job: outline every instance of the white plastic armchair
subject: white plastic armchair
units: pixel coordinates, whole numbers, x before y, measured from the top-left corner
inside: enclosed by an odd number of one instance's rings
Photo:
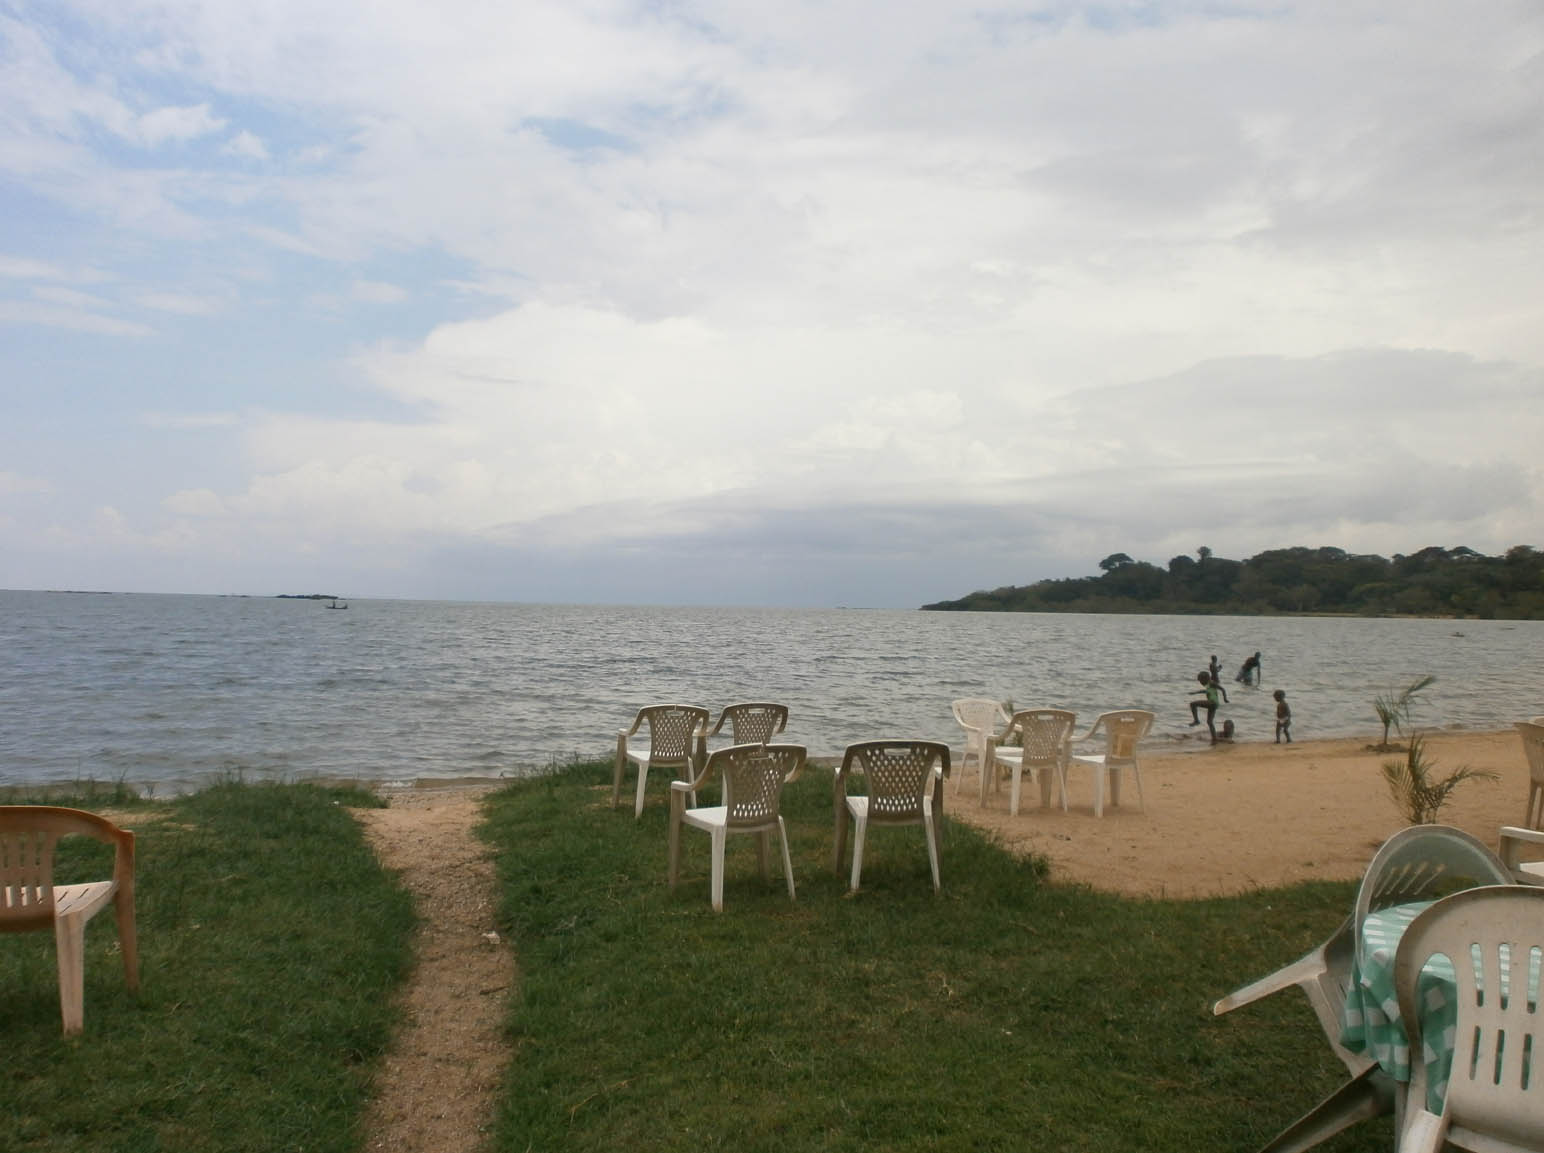
[[[709,720],[708,709],[674,703],[641,707],[629,729],[618,730],[614,770],[612,809],[618,807],[624,770],[629,760],[637,765],[635,818],[641,816],[644,804],[647,774],[652,766],[683,770],[682,775],[690,779],[705,758],[705,735]],[[649,743],[646,751],[628,743],[645,724],[649,730]]]
[[[779,810],[783,787],[800,774],[806,764],[806,748],[789,744],[762,744],[758,742],[723,748],[709,756],[699,776],[690,781],[672,781],[667,878],[672,889],[678,883],[680,856],[680,832],[683,824],[706,831],[711,837],[711,904],[715,912],[722,912],[725,846],[728,834],[754,834],[758,836],[758,861],[763,880],[769,879],[768,861],[770,834],[775,830],[780,838],[784,874],[790,899],[795,899],[795,886],[785,824]],[[711,807],[687,807],[688,798],[705,786],[716,773],[722,779],[724,804]]]
[[[1401,1153],[1434,1153],[1446,1145],[1495,1153],[1544,1151],[1544,1077],[1539,1066],[1544,1054],[1544,1018],[1539,1005],[1539,959],[1544,947],[1544,890],[1516,884],[1463,891],[1434,904],[1411,923],[1401,938],[1394,964],[1395,991],[1410,1044],[1412,1074],[1404,1127],[1396,1146]],[[1417,983],[1425,962],[1438,953],[1451,960],[1457,984],[1457,1018],[1453,1033],[1454,1059],[1439,1115],[1428,1112]]]
[[[1522,826],[1503,826],[1499,833],[1499,853],[1517,882],[1544,886],[1544,717],[1516,724],[1530,769],[1530,792]]]
[[[940,890],[940,854],[943,817],[943,782],[950,776],[950,750],[945,743],[921,740],[875,740],[848,745],[834,781],[835,832],[834,869],[841,873],[850,818],[854,826],[850,890],[859,888],[867,828],[870,824],[891,826],[919,824],[923,825],[935,893]],[[860,773],[866,783],[867,795],[848,795],[849,783]]]
[[[783,732],[788,720],[789,711],[786,705],[761,702],[748,702],[727,706],[707,735],[709,739],[719,735],[726,722],[730,725],[732,745],[757,743],[764,744],[770,742],[773,737]]]
[[[1140,808],[1145,811],[1137,749],[1139,742],[1148,734],[1156,715],[1150,711],[1135,709],[1123,709],[1102,713],[1094,721],[1088,732],[1071,740],[1074,745],[1093,739],[1102,732],[1105,739],[1105,750],[1102,754],[1071,755],[1069,766],[1083,764],[1094,769],[1094,811],[1097,818],[1103,816],[1106,782],[1108,777],[1111,805],[1119,807],[1121,772],[1130,769],[1137,787]]]
[[[84,930],[89,919],[110,904],[114,911],[127,988],[134,993],[139,985],[135,915],[135,836],[99,815],[71,808],[39,805],[0,805],[0,933],[54,929],[59,993],[64,1034],[75,1034],[83,1031],[84,979]],[[111,880],[61,885],[54,884],[54,852],[60,837],[82,835],[113,846],[114,860]]]
[[[1508,879],[1503,864],[1482,842],[1459,829],[1434,825],[1411,826],[1391,836],[1374,854],[1360,882],[1352,913],[1322,944],[1275,973],[1242,987],[1213,1004],[1213,1014],[1221,1015],[1286,988],[1299,987],[1307,997],[1329,1045],[1351,1075],[1350,1080],[1261,1149],[1260,1153],[1293,1153],[1310,1148],[1360,1120],[1394,1112],[1396,1098],[1395,1083],[1370,1056],[1345,1049],[1339,1041],[1346,997],[1357,951],[1361,925],[1368,914],[1404,902],[1427,899],[1466,886],[1497,884]]]
[[[965,732],[964,750],[957,767],[954,791],[958,792],[968,764],[973,758],[981,775],[983,805],[987,772],[987,743],[1000,735],[1001,729],[1009,720],[1009,715],[1000,701],[984,698],[963,698],[952,701],[951,710],[956,721]]]
[[[1068,808],[1066,774],[1069,741],[1076,722],[1076,713],[1067,710],[1044,708],[1017,711],[1012,716],[1002,739],[1009,740],[1015,732],[1021,737],[1018,746],[1000,744],[994,739],[988,740],[987,771],[993,779],[994,788],[1000,788],[999,769],[1011,773],[1010,815],[1016,816],[1019,810],[1022,776],[1026,773],[1040,785],[1042,807],[1050,806],[1053,781],[1059,788],[1063,812]],[[986,802],[986,772],[981,787],[981,804]]]

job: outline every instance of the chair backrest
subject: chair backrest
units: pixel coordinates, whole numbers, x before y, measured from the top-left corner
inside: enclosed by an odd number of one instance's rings
[[[780,813],[780,798],[783,787],[801,773],[806,763],[806,750],[804,746],[789,744],[763,744],[755,742],[719,750],[710,755],[708,772],[719,772],[723,785],[723,798],[726,809],[726,822],[729,827],[757,827],[775,823]]]
[[[985,698],[964,698],[951,701],[951,710],[955,719],[967,732],[967,748],[983,748],[986,738],[996,733],[998,724],[1008,719],[1008,714],[999,701]]]
[[[53,876],[55,849],[61,836],[82,835],[115,846],[114,876],[132,878],[134,834],[93,813],[66,807],[35,805],[0,805],[0,931],[22,931],[51,926],[54,914],[54,891]]]
[[[1461,829],[1439,825],[1413,825],[1394,834],[1377,850],[1367,868],[1358,891],[1353,923],[1358,932],[1369,913],[1397,904],[1440,897],[1460,889],[1512,882],[1511,874],[1497,855],[1479,840]]]
[[[789,710],[786,705],[761,702],[732,704],[723,710],[710,735],[716,735],[727,721],[730,725],[733,745],[766,743],[786,728]]]
[[[940,766],[943,778],[950,776],[950,750],[944,743],[924,740],[875,740],[848,745],[839,772],[845,777],[855,766],[862,771],[867,783],[869,819],[921,818],[924,800],[933,782],[935,766]]]
[[[1155,715],[1152,711],[1133,709],[1107,711],[1097,718],[1090,732],[1091,736],[1102,727],[1106,738],[1106,761],[1129,760],[1134,758],[1138,744],[1147,734],[1155,720]]]
[[[705,708],[674,704],[665,704],[645,707],[639,711],[639,716],[648,724],[650,733],[650,760],[656,762],[689,759],[693,751],[693,740],[695,733],[708,727],[709,711]]]
[[[1544,960],[1544,888],[1508,885],[1467,890],[1439,901],[1415,919],[1401,937],[1394,965],[1395,990],[1414,1059],[1422,1052],[1418,992],[1419,975],[1429,957],[1441,953],[1453,963],[1457,987],[1453,1063],[1444,1097],[1443,1114],[1450,1124],[1493,1139],[1489,1145],[1464,1142],[1464,1148],[1544,1149],[1544,1015],[1539,1012],[1541,965]]]
[[[1529,722],[1516,722],[1514,727],[1518,730],[1530,769],[1530,790],[1528,810],[1525,817],[1524,826],[1533,829],[1544,829],[1544,718],[1537,718]]]
[[[1064,756],[1067,742],[1076,724],[1076,712],[1059,709],[1042,708],[1016,711],[1011,718],[1010,729],[1019,732],[1025,762],[1057,763]]]

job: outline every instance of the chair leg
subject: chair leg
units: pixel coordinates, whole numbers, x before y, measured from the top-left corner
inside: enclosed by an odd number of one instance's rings
[[[941,891],[938,836],[933,813],[930,807],[925,806],[923,810],[923,821],[933,885],[935,893]]]
[[[715,912],[722,912],[723,904],[723,889],[726,830],[721,827],[714,827],[712,833],[711,896],[712,907]]]
[[[853,848],[853,857],[850,878],[850,891],[857,891],[859,887],[867,823],[866,817],[855,817],[854,821]]]
[[[1104,806],[1105,770],[1103,764],[1097,764],[1093,766],[1094,788],[1094,810],[1096,818],[1102,818]]]
[[[1139,803],[1139,811],[1145,812],[1145,799],[1143,792],[1139,768],[1134,761],[1131,770],[1137,788]]]
[[[1261,1148],[1260,1153],[1302,1153],[1362,1120],[1386,1115],[1394,1111],[1394,1082],[1379,1066],[1373,1065],[1361,1075],[1343,1085]]]
[[[645,762],[639,764],[636,790],[635,809],[635,819],[640,818],[644,805],[648,766]]]
[[[786,828],[783,818],[779,816],[778,821],[779,833],[781,845],[784,871],[790,900],[796,900],[795,885],[791,861],[789,846],[786,835]]]
[[[621,784],[626,761],[625,748],[625,741],[619,737],[615,759],[613,781],[613,792],[611,804],[612,810],[619,807]]]
[[[133,886],[131,881],[128,885],[121,884],[114,896],[115,917],[127,987],[132,993],[139,990],[139,972],[137,954],[137,933],[136,929]]]
[[[1121,771],[1119,767],[1109,767],[1107,771],[1109,788],[1109,802],[1112,807],[1120,807]]]
[[[83,1031],[83,952],[84,920],[78,916],[66,915],[55,919],[58,980],[64,1035],[78,1034]]]
[[[1019,809],[1021,793],[1022,764],[1013,767],[1010,801],[1010,816],[1017,816]]]
[[[676,887],[678,881],[679,867],[681,822],[677,805],[673,796],[673,802],[669,829],[667,873],[668,884],[672,889]]]
[[[833,871],[839,875],[842,871],[848,834],[849,816],[844,797],[839,791],[835,795]]]

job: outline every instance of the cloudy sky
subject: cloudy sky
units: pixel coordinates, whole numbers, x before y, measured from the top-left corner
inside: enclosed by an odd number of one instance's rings
[[[0,0],[0,587],[616,602],[906,606],[1004,584],[1087,573],[1114,551],[1159,563],[1205,544],[1224,557],[1300,543],[1387,554],[1461,544],[1489,553],[1544,541],[1544,15],[1538,0],[1208,0],[1196,3],[801,0]]]

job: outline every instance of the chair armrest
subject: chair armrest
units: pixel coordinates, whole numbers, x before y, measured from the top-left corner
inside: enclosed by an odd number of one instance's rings
[[[1535,830],[1522,827],[1505,826],[1499,830],[1501,840],[1514,840],[1527,843],[1544,845],[1544,830]]]
[[[1522,845],[1527,844],[1544,846],[1544,831],[1518,827],[1506,826],[1499,829],[1498,846],[1498,854],[1507,869],[1514,874],[1519,870]]]

